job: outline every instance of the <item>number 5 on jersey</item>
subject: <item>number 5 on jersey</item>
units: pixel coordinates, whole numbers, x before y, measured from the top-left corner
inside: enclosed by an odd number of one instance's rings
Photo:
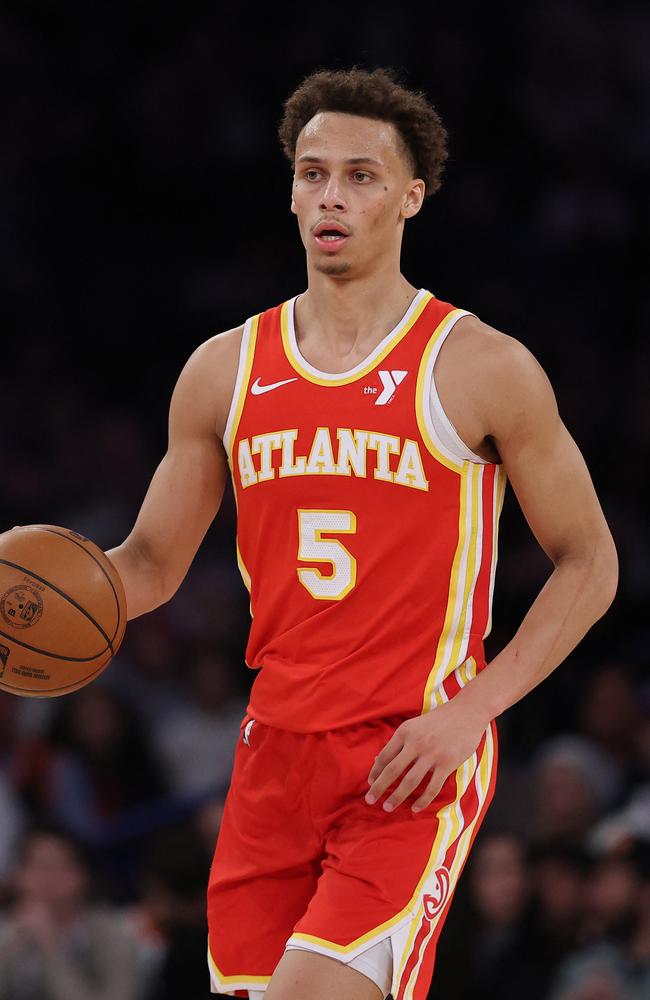
[[[351,534],[356,532],[356,517],[353,512],[345,510],[298,509],[298,559],[303,562],[329,563],[333,571],[327,576],[318,569],[298,567],[297,572],[300,582],[315,599],[326,600],[342,600],[356,584],[356,560],[346,547],[336,539],[321,537],[325,534]]]

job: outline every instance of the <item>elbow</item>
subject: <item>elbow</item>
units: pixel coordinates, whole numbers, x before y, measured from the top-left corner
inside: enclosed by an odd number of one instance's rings
[[[554,561],[556,569],[564,568],[576,574],[576,582],[582,598],[586,603],[593,624],[605,614],[613,602],[617,592],[619,576],[619,569],[617,551],[611,534],[607,531],[583,546],[571,552],[565,552]]]
[[[594,587],[597,594],[600,612],[599,617],[605,614],[613,602],[617,592],[619,579],[619,565],[617,551],[612,537],[609,533],[607,538],[601,546],[594,561],[593,572]]]

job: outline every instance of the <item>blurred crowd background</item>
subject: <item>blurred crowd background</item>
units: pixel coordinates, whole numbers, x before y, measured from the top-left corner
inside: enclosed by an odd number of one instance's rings
[[[442,191],[407,228],[403,268],[409,279],[525,342],[550,374],[564,419],[584,452],[620,551],[620,594],[607,616],[548,681],[500,719],[501,763],[496,799],[477,842],[440,942],[431,1000],[647,1000],[650,995],[650,684],[648,679],[650,556],[646,514],[650,425],[650,287],[648,280],[650,133],[650,8],[646,2],[436,3],[400,15],[394,5],[328,9],[267,7],[254,15],[208,3],[8,2],[0,10],[0,87],[4,100],[0,172],[0,290],[2,311],[0,527],[39,522],[67,525],[109,548],[126,537],[165,444],[168,399],[181,366],[199,342],[304,288],[303,252],[289,204],[290,174],[275,135],[283,100],[304,75],[318,67],[391,65],[431,97],[450,133],[450,158]],[[234,555],[234,508],[229,495],[182,588],[167,606],[130,624],[121,653],[103,677],[87,689],[51,703],[0,696],[0,1000],[207,1000],[205,885],[251,675],[242,662],[249,612]],[[551,569],[509,493],[504,512],[490,654],[507,643]]]

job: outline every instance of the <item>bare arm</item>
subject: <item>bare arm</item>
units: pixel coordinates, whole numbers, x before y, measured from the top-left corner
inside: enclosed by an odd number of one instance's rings
[[[152,610],[173,596],[186,574],[197,550],[220,506],[227,477],[226,455],[220,439],[232,397],[242,327],[214,338],[197,349],[188,361],[177,382],[170,405],[168,450],[153,477],[133,529],[124,542],[107,553],[119,572],[125,587],[129,619]]]
[[[431,779],[413,807],[416,812],[431,804],[448,775],[472,755],[489,723],[538,684],[560,664],[609,606],[616,592],[618,568],[615,547],[582,455],[560,419],[551,385],[536,360],[521,344],[473,319],[465,327],[464,399],[471,401],[476,438],[498,452],[529,525],[555,567],[512,640],[477,677],[452,699],[429,714],[403,722],[378,756],[370,772],[367,801],[371,804],[407,769],[402,780],[383,807],[397,808],[429,773]]]
[[[490,394],[483,404],[489,434],[494,441],[523,512],[538,542],[552,561],[555,568],[510,643],[498,654],[467,692],[466,704],[481,708],[486,720],[497,716],[542,681],[572,651],[592,625],[604,614],[614,598],[618,577],[618,564],[614,543],[582,455],[559,416],[552,388],[540,365],[521,344],[503,335],[497,335],[489,379],[482,384],[491,384]]]

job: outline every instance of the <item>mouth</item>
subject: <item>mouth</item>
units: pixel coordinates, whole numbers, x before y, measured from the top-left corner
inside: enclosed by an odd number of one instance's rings
[[[317,245],[320,249],[330,253],[340,250],[350,237],[348,233],[341,227],[335,224],[325,224],[317,225],[313,233],[314,238]]]

